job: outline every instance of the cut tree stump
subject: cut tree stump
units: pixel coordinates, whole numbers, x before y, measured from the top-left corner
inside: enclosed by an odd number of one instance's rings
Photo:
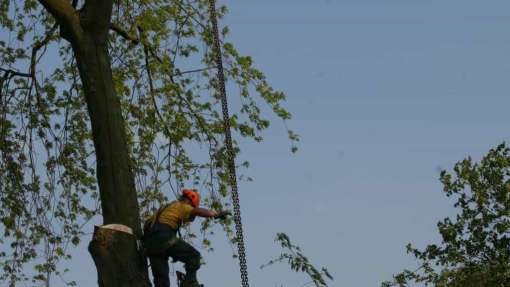
[[[89,244],[88,249],[94,260],[98,274],[98,283],[99,287],[147,287],[151,286],[147,273],[147,260],[138,247],[139,247],[135,236],[129,227],[122,225],[113,224],[102,226],[95,226],[93,238]]]

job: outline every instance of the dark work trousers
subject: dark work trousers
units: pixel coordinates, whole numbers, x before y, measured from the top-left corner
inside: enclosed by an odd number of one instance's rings
[[[154,283],[155,287],[170,287],[169,274],[169,256],[175,261],[178,261],[184,263],[186,272],[186,281],[193,282],[197,281],[196,275],[197,271],[200,267],[200,254],[194,247],[182,240],[176,237],[176,231],[165,225],[156,223],[152,231],[144,241],[147,251],[154,279]]]

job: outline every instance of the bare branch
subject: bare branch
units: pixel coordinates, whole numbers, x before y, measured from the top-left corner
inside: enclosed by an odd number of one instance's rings
[[[198,69],[183,71],[178,71],[171,75],[176,76],[180,76],[185,74],[192,73],[200,72],[215,69],[216,67],[214,66],[211,66],[207,67]]]
[[[11,75],[15,76],[26,77],[30,78],[31,76],[31,74],[29,73],[25,73],[17,71],[12,69],[8,69],[0,67],[0,71],[2,71],[6,73],[6,74],[10,76]]]

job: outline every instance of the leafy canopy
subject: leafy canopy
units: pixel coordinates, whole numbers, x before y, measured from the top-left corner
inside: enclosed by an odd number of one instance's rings
[[[0,280],[14,284],[19,281],[36,286],[49,283],[51,276],[61,276],[66,269],[59,268],[59,262],[70,257],[68,248],[79,243],[87,223],[99,214],[98,191],[95,173],[95,158],[90,125],[80,79],[70,45],[60,35],[61,28],[44,8],[35,0],[0,0],[0,233]],[[212,34],[208,22],[207,0],[145,0],[115,2],[108,42],[115,87],[121,105],[140,205],[145,215],[172,196],[184,185],[198,186],[207,205],[220,210],[227,202],[227,173],[222,134],[223,130],[218,95],[214,92],[215,76],[212,48]],[[255,68],[250,57],[241,55],[232,44],[221,39],[226,75],[231,93],[232,115],[230,120],[237,139],[262,141],[261,131],[269,127],[270,121],[262,115],[263,106],[267,106],[283,121],[292,117],[281,105],[286,96],[270,86],[262,72]],[[210,232],[211,222],[205,221],[202,227],[202,243],[210,248],[206,235]],[[85,0],[70,1],[78,13]],[[227,14],[226,6],[218,10],[220,18]],[[299,140],[292,131],[287,131],[292,142]],[[225,221],[224,228],[231,237],[230,222]],[[222,31],[223,38],[229,33],[226,26]],[[236,153],[241,151],[235,142]]]
[[[510,149],[504,144],[500,144],[497,148],[493,149],[477,164],[471,158],[467,158],[457,163],[453,169],[453,174],[442,170],[440,178],[447,196],[455,199],[454,207],[460,211],[455,218],[446,218],[438,223],[438,229],[442,239],[442,243],[429,245],[423,250],[419,250],[411,245],[407,245],[407,251],[415,256],[421,263],[417,271],[406,270],[394,276],[394,281],[386,282],[381,286],[407,286],[411,282],[421,283],[427,286],[453,287],[504,286],[510,286]]]

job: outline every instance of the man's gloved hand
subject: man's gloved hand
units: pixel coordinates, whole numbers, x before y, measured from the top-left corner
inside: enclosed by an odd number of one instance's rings
[[[219,211],[215,217],[216,218],[221,219],[225,219],[226,217],[231,215],[231,212],[229,211],[220,211],[220,213]]]

